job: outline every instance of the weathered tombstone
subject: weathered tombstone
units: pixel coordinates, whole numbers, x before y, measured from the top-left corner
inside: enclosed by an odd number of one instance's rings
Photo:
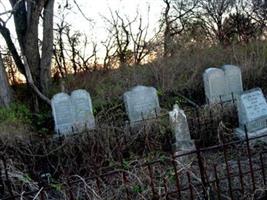
[[[225,82],[224,72],[222,69],[214,68],[210,68],[206,69],[203,75],[204,83],[205,93],[207,100],[209,103],[218,102],[220,101],[220,97],[223,98],[226,93]]]
[[[183,168],[190,164],[194,158],[194,156],[192,155],[184,155],[180,157],[179,154],[187,153],[196,149],[195,148],[194,142],[191,138],[188,125],[186,116],[183,110],[180,109],[177,104],[175,104],[172,111],[169,112],[169,117],[171,128],[175,135],[174,153],[176,157],[176,163],[177,161],[182,168]]]
[[[183,150],[181,151],[187,150],[191,150],[195,149],[194,143],[191,139],[191,138],[188,125],[186,116],[183,110],[180,109],[177,104],[175,104],[172,111],[169,112],[169,117],[171,128],[175,135],[175,141],[176,139],[175,148],[177,150]]]
[[[70,96],[68,94],[64,93],[59,93],[55,95],[54,95],[51,102],[52,102],[52,111],[54,119],[55,125],[55,131],[56,133],[64,135],[69,134],[73,131],[73,127],[75,120],[75,113]]]
[[[232,94],[234,95],[233,97],[236,98],[243,92],[243,88],[241,71],[239,67],[232,65],[225,65],[221,68],[224,70],[226,85],[226,89],[227,93],[226,96],[229,96],[226,98],[230,100],[232,98]]]
[[[236,66],[232,65],[225,65],[220,68],[210,68],[206,69],[203,75],[204,83],[205,93],[207,100],[209,103],[213,103],[223,101],[228,101],[232,99],[233,98],[238,98],[239,95],[243,92],[242,77],[240,68]]]
[[[126,110],[128,117],[130,121],[130,125],[133,126],[137,125],[138,123],[139,122],[145,119],[149,119],[154,118],[159,114],[160,110],[159,102],[156,89],[152,87],[140,86],[136,86],[129,91],[124,93],[123,97]]]
[[[267,123],[266,125],[267,117],[267,105],[266,100],[260,88],[255,88],[242,93],[239,98],[237,103],[239,121],[239,128],[236,129],[236,133],[238,137],[243,138],[245,137],[245,127],[246,125],[248,135],[249,137],[258,136],[262,134],[267,132]]]
[[[71,93],[71,98],[75,111],[75,126],[74,124],[75,129],[79,132],[86,129],[94,129],[95,127],[95,119],[93,114],[92,103],[90,95],[86,90],[84,90],[78,89],[80,90],[76,90]]]

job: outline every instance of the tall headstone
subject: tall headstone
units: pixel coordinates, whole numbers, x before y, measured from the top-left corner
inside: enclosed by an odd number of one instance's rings
[[[239,98],[238,97],[243,91],[243,87],[241,71],[239,67],[232,65],[224,65],[222,68],[224,72],[225,75],[226,87],[227,94],[225,95],[228,95],[228,99],[231,99],[231,94],[233,94],[235,98]]]
[[[257,136],[263,133],[267,133],[267,105],[266,100],[260,88],[255,88],[242,93],[239,98],[237,103],[239,121],[239,127],[236,131],[237,135],[242,139],[245,135],[245,125],[246,127],[248,132],[248,136],[250,137]]]
[[[145,119],[149,119],[154,118],[159,114],[160,110],[159,102],[156,89],[152,87],[140,86],[136,86],[129,91],[124,93],[123,97],[126,110],[128,117],[130,121],[130,125],[133,126],[137,125],[138,123],[139,122]]]
[[[233,98],[238,98],[238,97],[243,91],[242,77],[240,68],[236,66],[232,65],[225,65],[220,68],[210,68],[206,69],[203,75],[205,93],[207,100],[209,103],[213,103],[223,101],[228,101],[232,99]]]
[[[59,133],[64,135],[69,134],[72,132],[75,120],[75,112],[71,99],[69,95],[65,93],[59,93],[55,95],[54,95],[51,101],[52,103],[52,111],[54,119],[55,125],[55,132]]]
[[[75,125],[74,127],[79,131],[81,131],[85,129],[94,129],[95,127],[95,119],[93,114],[92,103],[90,95],[86,90],[78,89],[80,90],[76,90],[71,93],[71,98],[75,111]]]
[[[212,103],[218,101],[216,102],[220,101],[220,97],[223,98],[226,92],[225,83],[224,71],[222,69],[214,68],[209,68],[207,69],[206,69],[203,75],[205,92],[206,97],[208,102]]]
[[[175,145],[175,149],[179,151],[179,150],[182,151],[194,150],[195,148],[195,146],[193,140],[191,140],[187,119],[185,114],[184,111],[179,108],[177,104],[175,104],[172,111],[169,112],[169,117],[171,128],[175,135],[175,141],[176,139]]]

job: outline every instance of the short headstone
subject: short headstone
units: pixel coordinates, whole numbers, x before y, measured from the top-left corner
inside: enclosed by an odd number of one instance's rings
[[[65,93],[59,93],[55,95],[54,95],[51,101],[52,103],[52,111],[54,119],[55,125],[55,132],[59,133],[64,135],[69,134],[72,132],[74,123],[75,121],[75,113],[73,105],[71,99],[69,95]]]
[[[143,120],[148,119],[154,118],[160,113],[160,109],[158,97],[156,89],[152,87],[140,86],[136,86],[129,91],[124,93],[123,97],[126,110],[130,123],[131,127],[136,125]]]
[[[79,131],[81,131],[85,129],[94,129],[95,127],[95,119],[93,114],[92,103],[90,95],[86,90],[84,90],[78,89],[80,90],[76,90],[71,93],[71,98],[75,111],[75,125],[74,127]]]
[[[205,93],[206,97],[208,103],[214,103],[222,101],[228,101],[232,99],[233,98],[238,98],[239,95],[243,92],[243,88],[241,72],[240,68],[236,66],[232,65],[225,65],[220,68],[210,68],[206,69],[203,75]]]
[[[191,138],[187,120],[186,116],[183,110],[180,109],[177,104],[175,104],[172,111],[169,112],[169,117],[171,128],[175,135],[175,141],[176,139],[175,145],[175,149],[179,151],[194,150],[195,148],[194,142]]]
[[[249,137],[258,136],[264,133],[267,133],[267,105],[266,100],[260,88],[255,88],[242,93],[239,98],[237,103],[239,122],[239,128],[235,130],[238,136],[238,137],[243,138],[245,137],[245,127],[246,125],[248,135]]]
[[[65,93],[59,93],[53,96],[52,101],[52,109],[55,125],[55,132],[61,135],[67,135],[73,133],[81,132],[88,129],[95,129],[95,119],[93,114],[92,103],[90,95],[86,90],[76,90],[71,93],[71,96]]]

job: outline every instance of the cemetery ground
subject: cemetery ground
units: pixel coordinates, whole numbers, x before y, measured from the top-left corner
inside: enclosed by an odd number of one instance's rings
[[[19,90],[18,102],[6,110],[0,109],[1,146],[1,163],[0,194],[3,199],[14,196],[14,199],[85,199],[213,199],[264,199],[266,188],[265,168],[266,164],[266,146],[261,142],[247,141],[239,141],[233,134],[233,129],[239,126],[236,111],[230,104],[219,104],[213,107],[204,106],[205,98],[202,78],[202,74],[208,66],[220,66],[226,63],[233,63],[241,67],[243,79],[244,88],[261,87],[265,95],[267,90],[266,45],[260,43],[241,47],[234,47],[230,49],[212,48],[205,50],[196,46],[181,52],[172,59],[164,60],[159,60],[143,66],[127,67],[106,72],[100,70],[74,76],[70,75],[65,79],[65,86],[68,93],[80,87],[90,92],[97,123],[97,129],[68,137],[60,137],[55,139],[51,137],[54,126],[50,108],[44,106],[39,114],[31,114],[30,109],[31,105],[27,105],[27,95],[22,85],[14,89]],[[124,122],[128,120],[125,111],[122,98],[123,93],[135,85],[147,85],[157,88],[162,110],[159,116],[150,121],[143,121],[140,129],[133,129]],[[192,138],[196,141],[197,149],[193,154],[183,156],[184,159],[175,159],[172,150],[172,145],[174,138],[169,126],[168,113],[176,102],[186,113]],[[60,91],[59,80],[54,80],[51,95]],[[197,109],[195,104],[202,106]]]

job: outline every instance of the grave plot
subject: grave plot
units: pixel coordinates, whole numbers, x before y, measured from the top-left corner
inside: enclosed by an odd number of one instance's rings
[[[243,87],[241,71],[239,67],[231,65],[225,65],[220,68],[210,68],[206,69],[203,75],[204,86],[207,103],[214,103],[222,101],[228,101],[232,99],[232,96],[236,98],[243,92]]]
[[[97,167],[92,166],[90,176],[85,177],[81,177],[77,175],[70,175],[68,179],[62,180],[60,191],[54,191],[50,186],[42,186],[42,189],[38,188],[29,192],[25,193],[24,197],[34,197],[38,192],[49,199],[66,197],[72,199],[78,195],[83,198],[92,199],[96,197],[102,199],[112,200],[119,199],[171,199],[179,199],[183,200],[192,199],[229,199],[233,200],[238,199],[249,198],[253,195],[255,199],[266,198],[265,190],[267,189],[266,181],[267,159],[266,151],[261,146],[253,147],[251,145],[255,139],[246,137],[246,139],[213,146],[206,148],[198,148],[189,152],[178,154],[167,153],[159,155],[145,157],[131,160],[123,159],[108,167]],[[192,156],[191,162],[184,163],[182,158]],[[267,135],[261,135],[262,138],[267,137]],[[12,198],[21,197],[13,195]],[[8,167],[8,161],[6,160],[6,164]],[[1,198],[6,200],[11,198]]]
[[[86,90],[80,90],[76,90],[72,92],[70,96],[65,93],[60,93],[53,96],[52,101],[52,108],[55,125],[55,132],[59,135],[68,135],[86,130],[91,130],[95,128],[95,119],[93,113],[92,103],[90,95]]]

